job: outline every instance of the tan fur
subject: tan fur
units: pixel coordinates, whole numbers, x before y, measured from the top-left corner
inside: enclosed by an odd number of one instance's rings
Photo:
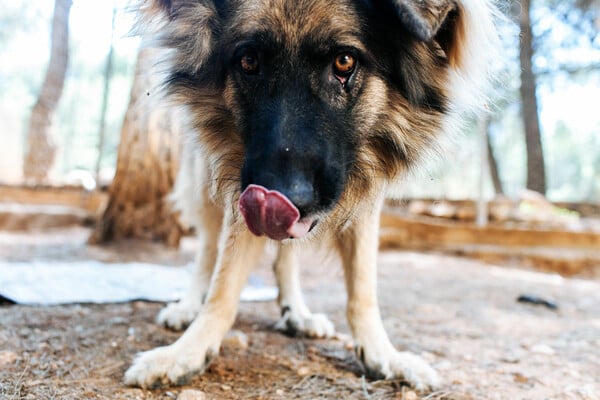
[[[396,5],[407,12],[403,18],[425,24],[425,34],[438,35],[426,40],[408,40],[401,68],[405,68],[407,90],[414,98],[409,98],[393,87],[382,76],[356,73],[362,89],[352,113],[358,136],[356,160],[348,174],[344,191],[332,210],[319,216],[321,222],[306,240],[331,238],[342,259],[348,296],[347,317],[355,340],[357,354],[370,374],[376,377],[401,378],[420,389],[432,389],[441,383],[435,371],[416,355],[395,350],[384,330],[377,301],[376,264],[378,244],[379,213],[386,195],[401,176],[436,149],[440,137],[448,127],[454,126],[457,111],[462,104],[476,109],[481,98],[472,80],[486,75],[485,60],[477,61],[481,50],[494,45],[489,5],[484,0],[397,0]],[[217,353],[221,339],[234,320],[239,295],[251,269],[263,250],[266,240],[249,232],[237,208],[240,191],[240,173],[244,159],[244,145],[238,130],[241,105],[237,102],[236,87],[231,77],[224,76],[221,89],[216,85],[180,85],[171,89],[170,98],[190,116],[191,146],[187,145],[179,185],[179,205],[201,233],[197,267],[191,289],[180,302],[166,307],[158,316],[158,322],[178,330],[193,321],[182,337],[172,345],[141,353],[124,377],[127,384],[145,387],[183,383],[194,374],[201,372]],[[229,1],[230,11],[235,11],[228,26],[218,22],[218,10],[210,0],[172,0],[170,8],[163,0],[146,1],[140,11],[150,33],[160,44],[171,49],[165,69],[182,71],[192,77],[210,66],[210,58],[215,46],[228,46],[232,44],[217,41],[218,32],[227,32],[227,37],[235,38],[267,28],[294,58],[306,38],[329,38],[368,52],[361,40],[362,20],[353,11],[351,0],[234,0]],[[333,336],[333,325],[324,315],[310,313],[303,300],[298,279],[299,267],[294,254],[303,244],[289,245],[282,243],[274,269],[280,290],[279,301],[283,314],[279,328],[314,337]],[[421,84],[448,101],[447,112],[427,103]],[[341,109],[348,106],[341,97],[331,102]],[[313,93],[319,93],[318,81],[311,81]],[[192,187],[198,188],[196,196],[189,193]],[[215,80],[221,71],[214,70]]]

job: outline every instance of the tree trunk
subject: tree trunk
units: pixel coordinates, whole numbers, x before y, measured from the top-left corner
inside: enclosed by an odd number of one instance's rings
[[[487,144],[488,161],[491,179],[493,184],[494,190],[496,196],[505,194],[503,189],[499,171],[498,163],[493,151],[493,147],[491,142],[491,138],[489,132],[489,128],[491,123],[491,119],[488,119],[486,129],[486,133],[488,137]]]
[[[533,190],[542,194],[546,194],[546,183],[544,158],[541,138],[537,99],[536,94],[536,82],[533,70],[533,39],[530,16],[531,0],[521,0],[520,28],[520,52],[521,74],[521,85],[520,89],[522,101],[522,115],[524,123],[526,141],[527,159],[527,181],[526,185],[528,189]]]
[[[28,147],[23,167],[23,174],[27,182],[36,184],[47,180],[49,171],[53,165],[56,153],[56,147],[51,129],[53,116],[63,91],[65,77],[67,69],[69,52],[69,40],[68,27],[69,17],[72,0],[55,0],[52,28],[51,51],[49,63],[45,78],[38,97],[31,114],[28,133]]]
[[[114,46],[114,37],[116,17],[117,9],[115,4],[113,7],[112,20],[111,39],[104,72],[104,76],[103,95],[100,114],[100,121],[97,148],[98,152],[95,169],[95,178],[99,186],[100,184],[100,177],[106,132],[106,117],[110,92],[110,83],[112,76],[113,68]]]
[[[160,84],[152,67],[156,64],[156,50],[142,49],[138,56],[135,76],[128,108],[122,127],[115,178],[109,190],[109,204],[90,239],[90,243],[102,243],[115,239],[132,237],[162,241],[171,246],[176,246],[182,234],[182,230],[164,197],[170,193],[175,179],[179,154],[179,134],[173,111],[162,105],[160,98],[153,90]]]

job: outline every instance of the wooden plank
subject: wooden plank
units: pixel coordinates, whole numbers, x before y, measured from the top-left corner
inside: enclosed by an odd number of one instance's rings
[[[439,220],[426,220],[396,215],[385,211],[382,215],[380,241],[383,248],[406,247],[424,247],[467,244],[484,245],[493,245],[511,247],[551,247],[574,248],[596,250],[600,253],[600,233],[588,231],[578,232],[574,231],[515,228],[491,225],[482,227],[478,227],[472,224],[457,222],[447,222]]]
[[[100,214],[106,206],[108,196],[106,193],[98,191],[89,192],[81,188],[55,187],[32,187],[18,186],[0,185],[0,202],[7,203],[29,204],[42,205],[61,205],[83,209],[95,215]]]

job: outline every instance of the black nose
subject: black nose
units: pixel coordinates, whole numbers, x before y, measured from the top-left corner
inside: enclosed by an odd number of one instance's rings
[[[313,184],[303,177],[301,176],[295,176],[290,178],[289,182],[283,182],[281,189],[274,189],[279,191],[282,193],[297,207],[300,212],[301,216],[304,216],[316,208],[317,201]]]
[[[250,184],[258,185],[270,190],[275,190],[283,194],[300,212],[300,218],[309,217],[316,213],[329,210],[341,193],[344,181],[343,170],[336,159],[327,155],[331,152],[326,144],[320,144],[312,146],[292,145],[270,143],[261,147],[256,146],[248,149],[242,170],[242,192]]]

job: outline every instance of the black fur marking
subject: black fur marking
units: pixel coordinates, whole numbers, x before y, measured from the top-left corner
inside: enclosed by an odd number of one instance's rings
[[[281,308],[281,317],[284,317],[286,314],[291,312],[291,307],[286,305]]]
[[[204,367],[208,366],[216,357],[218,354],[218,352],[212,349],[208,349],[205,354]]]

